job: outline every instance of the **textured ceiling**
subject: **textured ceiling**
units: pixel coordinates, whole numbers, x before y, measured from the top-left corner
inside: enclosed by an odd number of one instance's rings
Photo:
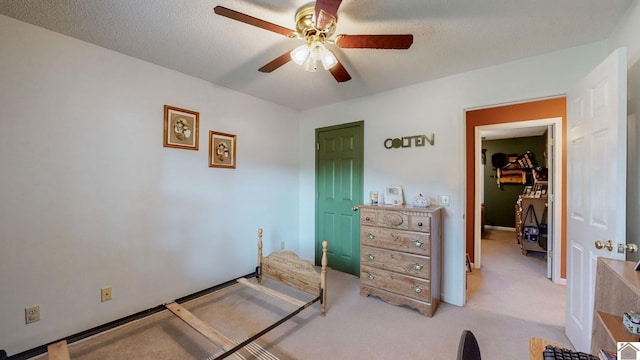
[[[305,0],[63,0],[0,0],[0,13],[36,25],[196,77],[206,81],[295,109],[304,110],[392,89],[441,77],[605,39],[634,0],[368,0],[343,0],[339,10],[336,34],[377,34],[410,33],[414,35],[414,43],[409,50],[341,49],[331,47],[353,78],[349,82],[337,83],[327,71],[308,72],[291,62],[269,74],[260,73],[256,70],[273,59],[300,44],[301,40],[293,39],[214,14],[213,7],[220,5],[289,28],[294,28],[294,16],[297,9],[309,2]]]

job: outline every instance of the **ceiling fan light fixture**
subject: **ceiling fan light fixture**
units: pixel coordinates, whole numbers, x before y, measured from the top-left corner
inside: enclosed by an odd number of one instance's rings
[[[317,62],[312,56],[308,56],[306,60],[303,65],[304,69],[305,70],[309,72],[315,72],[317,69]]]
[[[293,62],[299,65],[302,65],[306,71],[313,72],[317,71],[317,63],[321,62],[325,70],[328,70],[337,64],[338,60],[332,52],[328,50],[322,41],[313,41],[310,43],[306,43],[297,47],[290,52],[290,56]]]
[[[321,60],[324,55],[325,51],[326,53],[326,48],[322,42],[318,41],[312,41],[310,45],[309,44],[310,53],[310,57],[315,58],[313,59],[317,61]]]
[[[310,50],[308,45],[304,44],[299,46],[292,50],[290,54],[292,61],[299,65],[303,65],[308,58],[310,58]]]
[[[322,56],[321,61],[325,70],[329,70],[330,69],[338,63],[338,61],[336,57],[333,53],[333,52],[327,49],[325,49],[324,53]]]
[[[214,6],[215,14],[237,21],[292,38],[304,41],[304,44],[279,56],[257,70],[261,72],[269,73],[279,68],[291,60],[308,71],[316,71],[319,61],[326,70],[330,70],[332,76],[339,82],[349,81],[351,77],[332,51],[326,48],[326,43],[344,49],[409,49],[413,42],[413,34],[371,34],[355,35],[341,34],[332,39],[338,22],[337,14],[342,0],[318,0],[302,6],[295,14],[295,30],[285,27],[221,6]]]

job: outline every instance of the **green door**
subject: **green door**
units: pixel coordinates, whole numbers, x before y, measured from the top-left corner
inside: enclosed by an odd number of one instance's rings
[[[316,131],[316,264],[320,261],[322,240],[329,241],[328,257],[329,265],[332,269],[360,276],[359,213],[353,208],[362,203],[363,191],[363,149],[364,121],[317,129]]]

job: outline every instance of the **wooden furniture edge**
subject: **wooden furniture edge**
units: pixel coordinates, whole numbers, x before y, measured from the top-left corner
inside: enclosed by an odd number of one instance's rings
[[[421,314],[428,317],[433,317],[434,314],[439,304],[439,300],[436,302],[428,302],[412,298],[386,290],[364,285],[360,285],[360,296],[368,296],[372,295],[378,297],[388,303],[399,306],[406,306],[416,310]]]
[[[624,325],[622,316],[620,316],[601,311],[595,310],[598,317],[603,324],[606,331],[611,338],[611,339],[615,339],[615,342],[636,342],[640,340],[640,336],[632,333],[628,331]]]
[[[611,269],[613,274],[626,286],[632,289],[640,289],[640,273],[634,270],[635,263],[630,261],[611,259],[602,257],[598,257],[598,260]]]
[[[55,343],[49,344],[47,348],[48,356],[48,360],[69,360],[70,358],[69,352],[66,340],[62,340]]]
[[[265,294],[279,298],[300,307],[304,306],[307,303],[303,301],[290,296],[262,285],[253,283],[245,278],[241,278],[237,280],[239,283],[256,290]]]
[[[563,348],[570,349],[568,346],[550,341],[542,338],[531,337],[529,340],[529,347],[530,351],[529,360],[538,360],[542,359],[542,354],[544,350],[547,345],[551,345]]]
[[[205,323],[179,304],[172,302],[164,305],[165,307],[190,326],[215,344],[226,350],[231,349],[235,347],[235,343],[217,330]]]
[[[323,253],[321,261],[321,265],[320,284],[322,292],[321,313],[322,317],[326,315],[327,293],[327,273],[328,259],[327,255],[328,247],[328,241],[322,241],[322,248]]]

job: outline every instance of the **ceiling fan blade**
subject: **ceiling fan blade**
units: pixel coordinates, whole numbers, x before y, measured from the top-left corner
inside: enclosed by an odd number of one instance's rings
[[[275,70],[285,64],[291,60],[290,53],[291,52],[286,52],[272,61],[258,69],[261,72],[265,73],[269,73]]]
[[[339,82],[345,82],[350,80],[351,78],[350,74],[347,71],[339,60],[338,60],[337,64],[330,68],[329,70],[335,79]]]
[[[337,12],[342,0],[317,0],[315,7],[315,27],[320,30],[325,30],[331,23],[335,21],[337,16]]]
[[[251,25],[286,36],[292,38],[296,37],[295,31],[260,19],[220,6],[214,7],[214,12],[219,15],[235,20]]]
[[[341,48],[361,48],[384,49],[407,49],[413,44],[413,35],[409,34],[400,34],[398,35],[338,35],[335,41],[335,45]]]

